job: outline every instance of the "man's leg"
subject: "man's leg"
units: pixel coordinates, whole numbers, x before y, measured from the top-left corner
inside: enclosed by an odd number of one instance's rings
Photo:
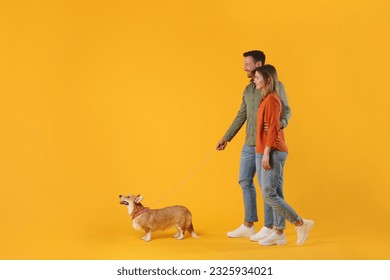
[[[253,179],[256,171],[255,152],[255,146],[244,145],[242,150],[240,162],[239,183],[242,189],[245,215],[244,220],[244,224],[235,230],[227,233],[228,237],[249,237],[255,233],[253,223],[258,221],[257,211],[256,196],[256,191]]]

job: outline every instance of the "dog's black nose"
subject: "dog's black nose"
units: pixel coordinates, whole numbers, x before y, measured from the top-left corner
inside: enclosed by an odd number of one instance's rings
[[[121,195],[119,195],[119,198],[121,198]]]

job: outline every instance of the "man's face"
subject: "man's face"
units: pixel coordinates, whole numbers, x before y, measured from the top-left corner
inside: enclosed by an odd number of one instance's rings
[[[259,61],[255,63],[255,61],[252,56],[246,56],[248,57],[244,57],[244,71],[247,72],[247,76],[248,78],[252,78],[251,72],[257,67],[263,66],[262,65],[261,61]]]

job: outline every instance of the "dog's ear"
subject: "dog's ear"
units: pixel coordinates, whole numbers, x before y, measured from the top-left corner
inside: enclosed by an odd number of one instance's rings
[[[140,203],[143,198],[143,196],[139,195],[135,198],[134,202],[136,203]]]

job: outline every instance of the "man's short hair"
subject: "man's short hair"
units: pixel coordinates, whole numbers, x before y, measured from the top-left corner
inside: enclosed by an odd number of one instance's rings
[[[259,61],[261,61],[263,66],[265,63],[265,55],[262,51],[258,50],[253,50],[251,51],[250,51],[243,53],[243,56],[246,57],[250,56],[254,59],[255,63]]]

